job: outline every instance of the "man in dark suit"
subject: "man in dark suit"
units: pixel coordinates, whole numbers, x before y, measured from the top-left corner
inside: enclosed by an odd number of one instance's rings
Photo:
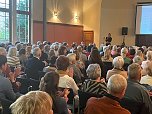
[[[39,71],[43,71],[44,66],[45,68],[46,62],[47,61],[41,61],[40,59],[41,55],[41,51],[40,48],[37,47],[33,49],[33,57],[31,58],[27,61],[26,68],[25,72],[26,72],[28,78],[30,78],[34,79],[39,80]]]
[[[106,46],[111,45],[112,37],[111,38],[111,34],[110,32],[106,38]]]

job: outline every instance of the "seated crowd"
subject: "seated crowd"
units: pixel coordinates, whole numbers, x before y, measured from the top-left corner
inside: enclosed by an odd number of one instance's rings
[[[90,98],[86,104],[86,108],[78,113],[91,114],[129,114],[134,113],[130,110],[122,106],[121,103],[122,99],[126,98],[133,101],[144,104],[143,105],[142,109],[148,111],[146,112],[140,111],[140,114],[152,114],[152,68],[152,47],[145,48],[145,46],[141,47],[131,46],[130,47],[124,46],[116,46],[118,45],[110,46],[112,45],[105,46],[103,45],[98,49],[95,44],[90,44],[86,46],[83,41],[79,46],[77,43],[73,43],[70,47],[66,42],[60,43],[56,42],[52,43],[45,41],[44,42],[38,41],[37,44],[24,44],[16,41],[15,45],[10,43],[6,44],[0,44],[0,100],[5,99],[11,101],[10,109],[12,114],[69,114],[74,113],[76,108],[79,108],[79,91],[97,96],[99,98]],[[19,79],[23,79],[30,83],[30,80],[34,81],[38,83],[36,91],[28,92],[32,87],[29,83],[26,93],[22,93],[21,90],[24,85]],[[70,94],[72,90],[74,102],[74,109],[69,108]]]

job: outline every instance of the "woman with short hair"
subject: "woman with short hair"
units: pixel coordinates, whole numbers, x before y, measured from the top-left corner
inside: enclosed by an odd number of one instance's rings
[[[12,114],[53,114],[52,105],[52,100],[50,96],[45,92],[39,91],[32,91],[28,93],[24,95],[23,95],[20,97],[10,106]]]
[[[151,86],[152,86],[152,62],[148,61],[147,62],[145,68],[147,75],[146,75],[142,77],[141,78],[140,83],[143,84],[147,84]]]
[[[124,63],[124,59],[120,56],[116,57],[113,59],[113,66],[114,66],[112,70],[108,70],[106,78],[107,81],[112,75],[116,74],[119,74],[123,76],[127,79],[128,78],[127,73],[123,68]]]
[[[101,79],[101,69],[99,65],[100,64],[90,64],[87,69],[86,72],[88,76],[89,79],[85,80],[82,86],[82,91],[94,94],[101,95],[105,94],[107,91],[106,83],[102,80]]]
[[[73,78],[73,69],[69,68],[71,69],[68,68],[70,64],[69,59],[69,58],[63,55],[61,55],[57,58],[56,62],[57,72],[58,72],[60,76],[59,81],[59,87],[64,88],[71,88],[75,94],[78,94],[78,91],[79,89],[75,82]]]
[[[146,60],[142,62],[141,66],[143,70],[142,73],[142,75],[147,75],[146,70],[145,71],[147,64],[148,60],[150,62],[152,62],[152,51],[147,51],[146,57],[147,59]]]

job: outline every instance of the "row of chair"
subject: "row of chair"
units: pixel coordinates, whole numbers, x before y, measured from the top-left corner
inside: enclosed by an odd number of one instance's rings
[[[20,77],[16,79],[17,81],[21,83],[21,87],[20,87],[19,91],[21,94],[25,94],[29,91],[34,90],[39,90],[39,86],[40,82],[41,81],[33,79],[29,78],[30,79],[26,78],[20,78]]]

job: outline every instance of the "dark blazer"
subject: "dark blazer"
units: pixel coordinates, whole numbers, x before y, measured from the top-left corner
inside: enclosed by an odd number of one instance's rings
[[[48,55],[42,51],[42,53],[40,59],[42,61],[47,61],[48,59]]]
[[[37,72],[42,71],[43,71],[44,66],[45,68],[45,63],[42,62],[42,61],[35,57],[30,58],[28,61],[27,61],[25,73],[26,73],[28,78],[30,78],[34,79],[39,80],[39,73]]]

